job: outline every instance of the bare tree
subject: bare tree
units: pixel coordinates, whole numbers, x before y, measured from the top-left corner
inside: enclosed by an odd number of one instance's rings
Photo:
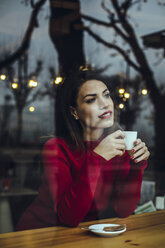
[[[50,36],[55,47],[58,53],[59,63],[59,73],[63,76],[65,76],[72,71],[78,70],[80,66],[85,65],[85,60],[83,50],[83,30],[78,27],[82,27],[82,23],[80,15],[80,5],[79,0],[68,0],[64,1],[56,0],[50,0],[50,13],[51,11],[49,26],[49,30]],[[26,4],[30,3],[33,10],[31,16],[28,27],[25,33],[22,43],[19,48],[4,59],[0,63],[0,68],[4,67],[12,63],[17,60],[29,49],[32,36],[34,29],[39,26],[37,18],[39,12],[46,1],[47,0],[38,0],[35,4],[33,0],[22,0]],[[40,97],[46,94],[56,98],[56,93],[57,87],[54,85],[48,86],[50,85],[46,84],[47,90],[41,93],[40,92]],[[55,104],[55,108],[58,112],[59,107],[58,104],[58,99],[56,99]]]
[[[36,64],[36,68],[32,72],[28,73],[28,57],[27,52],[24,56],[20,57],[17,63],[17,72],[15,67],[10,65],[11,66],[6,67],[7,81],[5,84],[8,88],[12,94],[14,98],[15,104],[17,111],[17,120],[16,141],[18,145],[19,145],[21,141],[22,131],[22,118],[24,108],[32,102],[37,98],[39,94],[39,89],[35,92],[36,93],[32,92],[34,88],[30,86],[29,85],[29,81],[33,76],[38,77],[42,69],[42,63],[39,59]],[[12,87],[13,83],[15,83],[15,87]]]
[[[0,61],[0,69],[5,67],[8,66],[16,61],[29,49],[32,36],[34,29],[39,27],[38,21],[37,18],[40,11],[42,7],[45,3],[48,0],[40,0],[36,3],[34,3],[34,0],[24,0],[26,4],[28,2],[30,2],[31,3],[32,11],[28,26],[26,31],[25,32],[22,42],[16,51],[12,51],[10,55],[6,56],[1,60]]]
[[[51,11],[49,26],[49,30],[50,36],[54,45],[57,50],[59,58],[59,65],[60,73],[66,75],[71,71],[77,70],[80,66],[85,64],[85,60],[83,50],[83,31],[78,27],[82,27],[82,23],[80,15],[80,5],[79,0],[67,0],[63,1],[59,0],[50,0],[50,13]],[[39,0],[35,2],[34,0],[22,0],[26,4],[30,4],[32,8],[32,11],[28,26],[23,38],[22,42],[16,51],[13,52],[2,60],[0,60],[0,69],[6,66],[15,62],[22,55],[29,49],[32,36],[35,29],[39,27],[38,19],[38,15],[47,0]]]

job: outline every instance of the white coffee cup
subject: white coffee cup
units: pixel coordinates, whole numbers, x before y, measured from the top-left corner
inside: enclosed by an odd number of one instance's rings
[[[124,140],[126,145],[126,150],[130,150],[134,147],[134,143],[137,138],[137,131],[124,131],[122,132],[126,135],[125,136]]]

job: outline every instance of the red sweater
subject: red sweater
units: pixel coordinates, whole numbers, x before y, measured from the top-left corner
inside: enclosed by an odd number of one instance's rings
[[[102,157],[96,154],[93,150],[99,142],[85,142],[86,149],[84,153],[80,150],[76,151],[69,149],[69,145],[62,139],[58,138],[51,138],[45,145],[43,151],[44,172],[42,184],[39,190],[39,195],[27,210],[22,217],[17,228],[17,230],[45,227],[57,225],[76,226],[82,221],[94,219],[114,216],[114,212],[119,217],[126,217],[133,213],[140,198],[141,186],[144,169],[147,165],[146,161],[136,164],[131,160],[130,160],[127,152],[121,157],[117,156],[111,160],[107,161]]]

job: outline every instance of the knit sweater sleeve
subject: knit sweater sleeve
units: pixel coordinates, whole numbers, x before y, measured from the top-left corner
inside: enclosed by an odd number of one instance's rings
[[[53,201],[54,206],[54,210],[57,214],[59,221],[63,224],[69,226],[77,226],[84,218],[87,214],[91,206],[97,182],[100,174],[101,166],[100,160],[101,158],[92,152],[92,150],[90,154],[84,154],[85,158],[83,163],[80,169],[73,178],[72,171],[72,167],[74,166],[70,161],[69,153],[67,151],[67,147],[57,139],[54,138],[49,140],[45,145],[43,151],[43,157],[45,173],[51,194]]]
[[[143,176],[144,170],[147,166],[147,161],[143,161],[137,164],[130,160],[129,156],[127,153],[120,159],[120,163],[118,163],[118,172],[117,177],[115,182],[114,203],[114,208],[119,217],[126,217],[133,213],[135,209],[140,198],[141,192],[141,187]]]

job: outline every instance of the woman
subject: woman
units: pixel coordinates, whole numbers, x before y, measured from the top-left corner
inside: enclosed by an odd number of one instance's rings
[[[144,169],[146,168],[149,152],[145,144],[139,139],[136,140],[131,156],[125,151],[124,134],[120,129],[115,131],[114,110],[114,105],[107,87],[105,83],[98,77],[89,71],[82,71],[66,79],[60,90],[60,100],[59,104],[61,112],[59,111],[57,130],[61,137],[52,138],[46,142],[43,151],[44,172],[42,184],[40,188],[38,197],[27,210],[20,221],[17,230],[37,228],[58,225],[77,226],[80,222],[95,219],[112,217],[116,216],[125,217],[133,213],[140,197],[141,186]]]

